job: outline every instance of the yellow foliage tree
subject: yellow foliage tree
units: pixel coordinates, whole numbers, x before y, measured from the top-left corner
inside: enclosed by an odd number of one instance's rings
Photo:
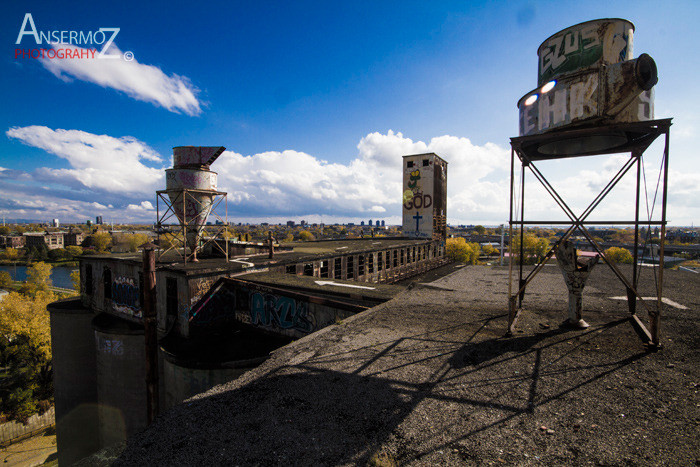
[[[480,248],[478,243],[467,243],[465,239],[461,237],[456,238],[449,238],[446,242],[446,253],[447,257],[455,261],[457,261],[472,265],[477,263],[480,252]]]
[[[52,267],[51,265],[44,262],[36,262],[27,270],[28,278],[27,282],[33,290],[33,292],[40,291],[48,291],[52,283],[50,278]]]
[[[0,303],[0,333],[6,336],[25,336],[31,345],[39,351],[47,360],[51,360],[51,344],[49,316],[46,306],[57,299],[53,293],[46,291],[39,291],[32,297],[15,292],[9,293]]]
[[[299,236],[302,241],[311,241],[315,240],[315,238],[313,234],[310,231],[304,230],[300,232]]]
[[[530,233],[524,233],[523,248],[524,264],[534,264],[544,258],[548,251],[550,246],[549,240],[546,238],[539,238]],[[514,234],[512,251],[514,256],[517,258],[520,253],[520,234]]]
[[[112,236],[107,232],[97,232],[91,236],[93,245],[95,246],[96,251],[100,252],[104,252],[112,243]]]
[[[14,261],[18,258],[19,254],[19,251],[14,248],[10,247],[5,249],[4,255],[5,259],[9,260],[10,261]]]
[[[618,247],[610,247],[604,251],[605,257],[610,261],[616,263],[631,264],[633,261],[633,257],[631,253],[627,249]]]

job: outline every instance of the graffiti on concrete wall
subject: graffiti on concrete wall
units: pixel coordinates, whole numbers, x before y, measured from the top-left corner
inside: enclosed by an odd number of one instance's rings
[[[237,319],[248,324],[272,330],[288,330],[308,333],[314,331],[313,319],[310,315],[308,301],[300,300],[275,292],[269,288],[255,284],[225,283],[203,297],[201,304],[190,311],[190,324],[197,326],[208,326],[229,320]]]
[[[257,292],[252,292],[250,296],[250,319],[252,324],[264,327],[276,327],[282,329],[291,329],[307,333],[313,331],[313,326],[307,317],[308,315],[308,302],[299,301],[292,298],[271,293]]]
[[[190,305],[196,304],[202,297],[211,287],[216,281],[220,277],[216,276],[217,277],[213,277],[203,278],[198,280],[190,281]]]
[[[142,314],[139,297],[139,290],[138,285],[133,278],[125,276],[117,276],[112,283],[112,299],[113,309],[118,312],[134,317],[141,318]]]
[[[124,349],[123,342],[118,339],[107,339],[100,336],[96,336],[96,345],[98,352],[118,356],[124,355]]]

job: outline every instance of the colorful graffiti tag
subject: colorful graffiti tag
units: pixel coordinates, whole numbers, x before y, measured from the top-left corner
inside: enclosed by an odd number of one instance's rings
[[[220,286],[212,288],[210,292],[203,297],[201,304],[190,312],[190,323],[195,326],[209,326],[213,324],[235,319],[263,328],[298,331],[304,333],[308,333],[314,330],[313,320],[310,315],[308,302],[300,300],[274,292],[270,289],[256,284],[237,284],[225,283]]]
[[[252,324],[267,327],[271,326],[283,329],[291,329],[303,332],[310,332],[314,329],[312,323],[307,319],[308,311],[308,303],[295,300],[289,297],[281,296],[269,293],[253,292],[250,297],[250,318]]]
[[[123,313],[138,318],[142,318],[142,311],[140,306],[139,293],[139,289],[133,278],[125,276],[117,276],[112,283],[112,299],[113,309],[118,312]]]

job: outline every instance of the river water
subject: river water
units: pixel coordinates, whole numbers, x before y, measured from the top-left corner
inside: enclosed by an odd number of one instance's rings
[[[71,272],[77,269],[76,267],[62,267],[53,267],[51,274],[52,285],[58,287],[72,289],[73,285],[70,276]],[[0,271],[5,271],[9,273],[14,280],[21,281],[25,281],[27,277],[27,266],[19,265],[16,266],[0,265]]]

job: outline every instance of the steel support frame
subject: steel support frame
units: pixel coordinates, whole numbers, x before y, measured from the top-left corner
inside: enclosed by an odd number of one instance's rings
[[[158,242],[158,261],[171,250],[177,253],[178,257],[185,263],[197,261],[196,252],[211,242],[224,255],[227,262],[229,257],[227,231],[228,225],[228,213],[227,192],[191,189],[180,189],[176,190],[158,190],[156,198],[157,218],[156,227]],[[202,238],[209,237],[204,243],[188,253],[187,248],[187,228],[196,224],[197,220],[202,214],[191,218],[187,218],[185,206],[188,199],[197,203],[202,204],[193,194],[205,194],[214,196],[211,209],[208,215],[213,215],[221,224],[202,227]],[[161,248],[161,235],[174,233],[171,239],[173,243],[167,248]],[[175,204],[181,202],[183,206],[183,220],[178,219],[175,209]],[[223,218],[215,211],[223,201],[225,209]],[[171,221],[174,217],[177,222],[177,226],[168,226],[166,222]],[[217,239],[225,239],[223,248],[216,241]],[[165,209],[161,216],[161,201],[164,205]],[[171,202],[170,193],[175,195]]]
[[[631,322],[644,337],[645,343],[651,347],[658,348],[660,344],[659,335],[659,321],[662,308],[665,231],[666,232],[667,192],[670,128],[670,119],[654,131],[658,134],[638,145],[629,149],[630,157],[579,217],[573,211],[537,168],[521,145],[514,143],[515,137],[511,142],[511,172],[509,225],[510,239],[509,245],[508,326],[507,335],[512,335],[521,310],[526,287],[541,270],[554,253],[557,247],[577,230],[581,232],[614,273],[626,287]],[[662,187],[662,206],[661,221],[648,220],[640,223],[639,214],[641,183],[642,156],[650,144],[660,135],[665,135],[665,142],[662,163],[663,180]],[[623,224],[634,225],[635,232],[633,272],[631,283],[613,263],[608,260],[601,248],[586,228],[587,225],[618,225]],[[637,291],[638,281],[638,266],[639,232],[640,224],[649,225],[659,225],[661,229],[659,256],[659,279],[657,283],[656,306],[648,306]],[[585,221],[588,217],[624,176],[636,164],[635,218],[633,222],[623,221]],[[550,248],[545,256],[526,277],[523,277],[524,255],[524,225],[545,224],[549,223],[570,225],[564,235]],[[530,171],[569,218],[569,222],[553,221],[525,221],[525,175],[527,167]],[[518,256],[518,286],[514,293],[513,280],[513,240],[514,226],[520,229],[520,249]],[[521,162],[520,220],[514,220],[514,212],[518,209],[514,202],[515,188],[515,154]],[[638,300],[648,313],[649,319],[648,329],[636,314],[636,304]],[[529,137],[520,137],[519,142],[526,142]],[[607,131],[608,127],[602,127],[596,130]]]

